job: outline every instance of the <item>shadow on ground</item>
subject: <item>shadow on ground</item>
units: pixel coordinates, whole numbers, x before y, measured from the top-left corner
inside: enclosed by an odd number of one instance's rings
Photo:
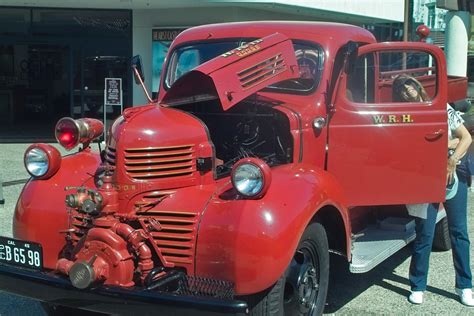
[[[410,257],[411,253],[411,244],[401,250],[390,258],[385,261],[369,272],[358,274],[351,273],[349,270],[349,265],[346,258],[332,254],[330,258],[331,262],[330,280],[328,293],[325,310],[325,313],[335,313],[349,302],[367,290],[370,286],[377,285],[389,289],[406,297],[409,293],[406,289],[400,288],[386,282],[385,280],[393,280],[399,283],[408,285],[408,276],[405,278],[399,276],[394,273],[395,268],[397,267]]]
[[[331,262],[330,281],[325,310],[324,313],[336,313],[351,301],[363,293],[370,287],[376,285],[399,294],[403,297],[408,297],[409,293],[409,285],[408,276],[400,276],[395,273],[396,268],[400,266],[405,261],[410,259],[412,249],[412,245],[410,244],[372,270],[368,272],[360,274],[354,274],[349,271],[349,265],[346,258],[332,254],[330,258]],[[450,299],[457,300],[457,296],[454,293],[438,288],[427,285],[427,291]],[[392,284],[388,281],[394,281],[391,283],[397,283],[406,286],[400,287]]]

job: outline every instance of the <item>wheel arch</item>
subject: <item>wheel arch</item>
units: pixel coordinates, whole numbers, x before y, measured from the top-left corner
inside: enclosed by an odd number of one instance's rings
[[[342,212],[334,205],[325,205],[316,212],[311,221],[320,223],[325,229],[328,241],[330,251],[350,258],[350,248],[347,247],[350,243],[350,226],[348,222],[347,214],[344,216]]]
[[[333,238],[331,242],[338,249],[346,248],[350,240],[350,229],[347,209],[344,205],[344,196],[337,180],[330,173],[310,165],[297,164],[283,166],[278,169],[272,169],[272,184],[265,196],[258,200],[244,200],[236,198],[216,198],[209,202],[200,223],[196,248],[195,275],[227,280],[233,282],[238,295],[252,294],[268,288],[276,282],[289,265],[306,228],[314,221],[322,221],[321,225],[336,235],[340,232],[342,237]]]

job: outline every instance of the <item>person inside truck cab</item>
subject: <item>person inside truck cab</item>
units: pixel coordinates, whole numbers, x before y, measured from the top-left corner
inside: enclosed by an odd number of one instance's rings
[[[399,75],[393,80],[392,91],[393,102],[426,102],[430,100],[427,93],[419,81],[412,77],[407,75]]]
[[[443,203],[446,211],[455,271],[455,291],[463,305],[474,306],[474,300],[472,296],[472,276],[470,266],[470,243],[467,230],[467,189],[471,176],[470,172],[465,173],[461,160],[466,154],[472,141],[471,135],[464,126],[462,118],[448,103],[447,107],[448,121],[448,149],[451,149],[451,154],[448,159],[447,172],[447,179],[448,185],[457,180],[457,192],[451,192],[452,197],[447,195],[447,200]],[[423,293],[426,289],[430,255],[434,236],[439,203],[423,204],[424,209],[418,208],[418,214],[410,213],[415,216],[416,237],[414,242],[409,274],[411,293],[408,299],[412,304],[421,304],[423,300]],[[429,101],[428,95],[419,81],[412,77],[405,75],[399,75],[393,79],[392,93],[393,100],[397,102],[424,102]]]

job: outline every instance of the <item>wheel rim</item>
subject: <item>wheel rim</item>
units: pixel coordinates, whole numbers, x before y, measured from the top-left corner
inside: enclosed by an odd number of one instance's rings
[[[320,270],[319,259],[315,244],[310,240],[305,240],[296,252],[293,258],[286,278],[284,304],[285,310],[285,315],[311,315],[315,309],[319,292],[320,276]]]

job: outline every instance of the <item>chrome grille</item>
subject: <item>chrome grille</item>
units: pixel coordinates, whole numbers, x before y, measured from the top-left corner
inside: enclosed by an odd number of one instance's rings
[[[281,54],[278,54],[242,71],[237,74],[239,78],[241,85],[244,89],[248,89],[269,79],[288,69]]]
[[[139,180],[147,180],[174,177],[180,177],[191,176],[196,169],[195,158],[194,145],[185,145],[181,146],[157,147],[126,149],[124,158],[125,168],[127,173],[131,178]]]
[[[162,255],[166,261],[178,264],[191,264],[193,260],[195,237],[195,231],[198,218],[197,213],[191,212],[161,211],[157,210],[151,210],[149,211],[136,213],[139,215],[145,215],[149,218],[152,218],[160,223],[161,230],[157,232],[151,232],[152,237],[160,250]]]

